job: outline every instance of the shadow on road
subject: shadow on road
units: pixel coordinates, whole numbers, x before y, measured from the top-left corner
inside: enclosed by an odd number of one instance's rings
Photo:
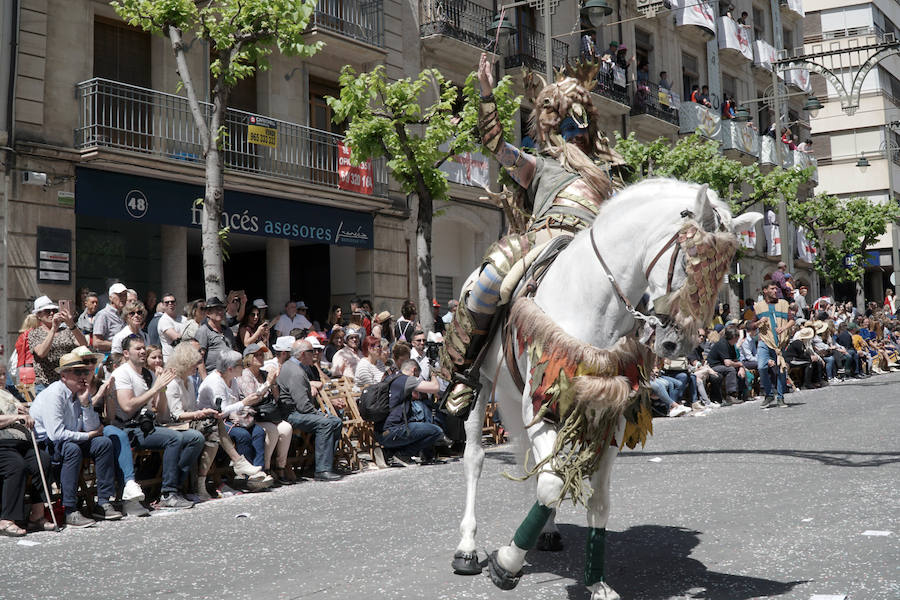
[[[850,467],[877,467],[888,464],[900,463],[900,452],[869,452],[833,450],[818,450],[764,449],[758,450],[734,449],[726,450],[695,450],[652,452],[621,452],[619,457],[667,456],[690,455],[729,455],[738,454],[783,456],[817,461],[827,466]],[[865,459],[861,457],[870,457]]]
[[[744,600],[781,596],[806,581],[781,582],[767,579],[711,571],[700,561],[690,557],[693,549],[700,544],[699,532],[678,527],[651,525],[642,525],[620,532],[608,531],[606,547],[606,581],[624,598],[639,600],[662,600],[672,598],[699,598],[711,600]],[[532,566],[526,569],[526,574],[531,571],[534,577],[541,577],[540,571],[582,581],[586,528],[570,524],[559,524],[566,548],[562,552],[554,553],[531,551],[528,556]],[[586,588],[580,584],[567,586],[569,600],[584,600],[589,597]]]

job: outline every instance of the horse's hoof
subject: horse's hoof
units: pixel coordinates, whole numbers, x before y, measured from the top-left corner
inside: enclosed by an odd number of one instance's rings
[[[482,573],[482,567],[478,560],[476,551],[468,552],[457,551],[453,556],[452,566],[454,573],[462,575],[476,575]]]
[[[598,582],[588,588],[591,590],[590,600],[621,600],[620,595],[604,582]]]
[[[513,574],[500,565],[497,558],[498,551],[494,551],[489,558],[489,571],[492,582],[499,588],[503,590],[511,590],[515,588],[519,582],[523,573],[521,570],[517,573]]]
[[[562,551],[564,548],[561,535],[558,531],[548,531],[540,534],[535,548],[541,551],[556,552]]]

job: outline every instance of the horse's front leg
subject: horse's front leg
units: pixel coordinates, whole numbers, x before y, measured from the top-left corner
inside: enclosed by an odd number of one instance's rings
[[[452,566],[455,573],[466,575],[480,574],[482,570],[477,557],[475,538],[477,527],[475,508],[478,481],[482,471],[485,455],[482,443],[482,434],[487,400],[490,393],[490,386],[485,386],[479,394],[465,422],[466,441],[464,453],[464,470],[466,482],[466,498],[464,512],[460,524],[461,539],[454,554]]]
[[[587,520],[589,529],[587,538],[584,571],[584,582],[591,592],[591,600],[619,600],[620,596],[605,582],[605,550],[606,530],[610,509],[610,483],[612,467],[618,452],[618,447],[610,446],[604,451],[604,455],[598,469],[591,477],[592,494],[587,505]],[[619,443],[624,438],[625,418],[620,416],[614,439]]]

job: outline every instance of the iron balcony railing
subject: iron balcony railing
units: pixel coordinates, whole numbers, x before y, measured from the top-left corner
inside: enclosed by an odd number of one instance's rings
[[[519,26],[516,32],[510,35],[508,42],[508,54],[505,58],[504,64],[506,69],[510,69],[524,66],[539,72],[545,71],[545,49],[544,34],[528,27]],[[568,56],[568,44],[556,39],[552,39],[552,65],[559,68],[564,65]]]
[[[491,9],[479,5],[469,0],[423,0],[422,5],[422,19],[419,33],[423,37],[431,35],[445,35],[469,43],[483,50],[493,41],[486,32],[492,21],[493,16]]]
[[[647,81],[636,82],[635,92],[631,103],[632,107],[631,116],[644,114],[652,116],[675,125],[679,125],[679,117],[676,97],[668,90],[659,87],[658,84]]]
[[[384,47],[383,0],[318,0],[316,9],[310,21],[310,27],[320,27],[351,38],[382,48]]]
[[[175,95],[99,78],[95,78],[75,85],[79,106],[79,125],[75,132],[75,148],[82,149],[98,147],[113,148],[195,163],[203,163],[200,138],[186,98]],[[276,119],[270,119],[242,111],[227,109],[225,125],[227,133],[224,154],[224,166],[229,170],[306,182],[338,189],[338,146],[343,136]],[[259,119],[271,121],[277,132],[276,147],[249,143],[248,125]],[[388,174],[384,160],[373,162],[373,194],[386,198],[388,190]],[[212,109],[212,104],[202,103],[201,107],[208,120]]]
[[[593,91],[599,95],[604,96],[624,105],[629,105],[630,101],[628,96],[627,89],[628,84],[627,77],[627,70],[609,62],[601,62],[599,71],[597,77],[598,82]]]

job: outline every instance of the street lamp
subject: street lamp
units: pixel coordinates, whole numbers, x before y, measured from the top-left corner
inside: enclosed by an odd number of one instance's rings
[[[819,110],[821,110],[824,106],[819,100],[816,96],[809,96],[806,101],[803,107],[803,110],[808,112],[811,117],[815,118],[818,114]]]
[[[590,22],[593,27],[598,28],[602,27],[606,18],[612,14],[613,10],[605,0],[585,0],[581,6],[580,13],[581,18]]]
[[[509,22],[509,19],[505,12],[497,15],[489,26],[486,31],[489,38],[497,40],[497,45],[505,43],[511,34],[515,31],[515,27]],[[499,53],[500,49],[495,47],[494,52]]]
[[[735,111],[735,115],[733,120],[739,122],[749,122],[751,119],[751,115],[749,109],[740,105]]]
[[[863,172],[867,169],[870,165],[869,161],[865,158],[864,153],[862,154],[855,165]]]

